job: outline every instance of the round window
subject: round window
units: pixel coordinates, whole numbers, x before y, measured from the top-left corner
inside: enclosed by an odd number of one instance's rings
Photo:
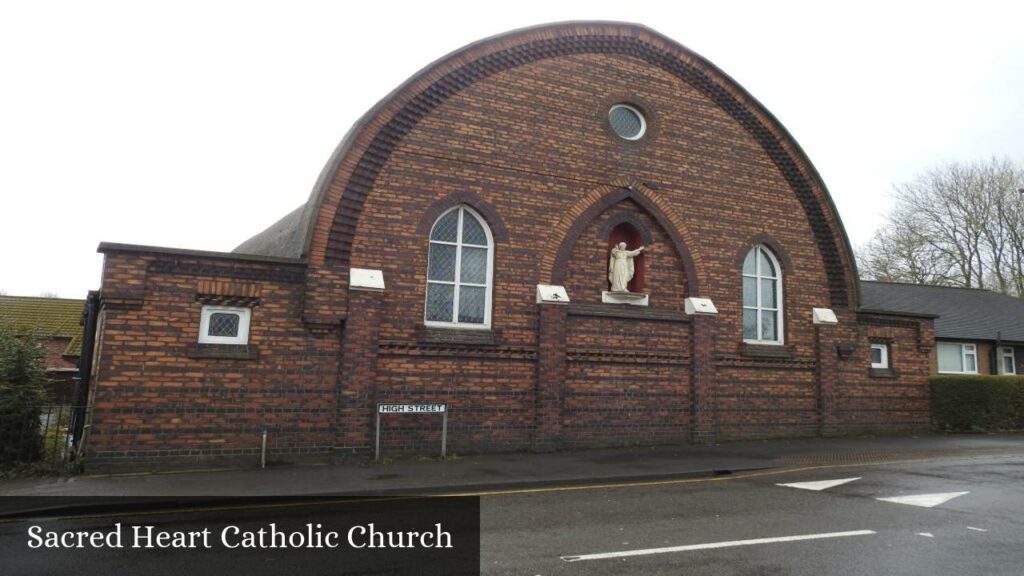
[[[634,107],[624,104],[619,104],[612,107],[609,111],[609,121],[612,128],[615,133],[622,138],[628,140],[638,140],[643,136],[646,130],[646,123],[642,114]]]

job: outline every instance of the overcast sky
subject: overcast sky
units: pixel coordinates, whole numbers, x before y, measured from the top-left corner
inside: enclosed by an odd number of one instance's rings
[[[439,57],[477,39],[520,27],[573,19],[622,20],[646,24],[701,54],[734,78],[778,117],[802,146],[828,185],[854,244],[864,242],[884,219],[890,187],[938,163],[1002,156],[1024,162],[1024,17],[1020,3],[844,3],[845,9],[826,7],[826,3],[629,1],[414,2],[402,7],[390,2],[13,2],[0,6],[0,290],[15,295],[51,293],[77,298],[98,287],[101,258],[94,250],[101,241],[226,251],[304,202],[323,165],[352,122],[410,75]]]

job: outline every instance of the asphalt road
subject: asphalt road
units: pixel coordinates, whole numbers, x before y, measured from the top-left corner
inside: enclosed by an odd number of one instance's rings
[[[557,487],[484,494],[480,501],[481,551],[478,563],[483,574],[545,575],[666,574],[678,575],[773,574],[841,575],[1019,575],[1024,573],[1024,455],[910,461],[876,465],[864,464],[763,471],[725,477],[599,486]],[[238,549],[181,554],[159,551],[90,550],[41,552],[25,548],[26,522],[0,523],[0,574],[247,574],[305,574],[380,573],[380,558],[399,559],[399,555],[368,555],[361,567],[355,556],[294,551],[256,552]],[[44,526],[68,530],[109,527],[113,522],[152,523],[168,530],[195,530],[211,522],[203,513],[142,514],[50,520]],[[215,513],[216,521],[251,528],[273,522],[301,526],[310,509],[286,506]],[[374,504],[357,507],[316,507],[316,520],[330,526],[347,526],[382,519]],[[399,563],[411,574],[453,572],[428,555]],[[413,511],[411,516],[429,526],[434,517]],[[898,501],[908,496],[920,506]]]
[[[484,574],[570,574],[775,575],[1024,575],[1024,456],[895,463],[878,466],[853,466],[807,469],[714,480],[489,496],[482,501],[482,566]],[[950,497],[948,501],[927,507],[877,500],[883,498],[941,493],[925,505]],[[858,478],[820,491],[776,485]],[[763,541],[805,535],[805,541]],[[684,549],[705,543],[723,547]],[[614,556],[625,551],[633,556]]]

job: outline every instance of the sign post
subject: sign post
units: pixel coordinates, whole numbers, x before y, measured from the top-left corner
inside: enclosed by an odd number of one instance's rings
[[[440,404],[378,404],[376,416],[375,447],[375,461],[379,461],[381,452],[380,443],[380,436],[381,416],[385,414],[442,414],[441,459],[446,458],[447,431],[448,413],[446,404],[442,403]]]

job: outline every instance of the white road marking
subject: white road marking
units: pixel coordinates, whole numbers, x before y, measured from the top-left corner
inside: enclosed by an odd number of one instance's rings
[[[932,533],[926,532],[920,532],[922,533],[918,533],[918,535],[930,538],[934,538],[934,536]]]
[[[964,491],[960,492],[924,494],[904,496],[877,498],[875,500],[930,508],[945,503],[952,499],[969,493],[969,491]]]
[[[989,532],[987,531],[989,530],[980,528],[968,526],[967,527],[968,530],[983,532]]]
[[[817,481],[793,483],[787,483],[777,484],[777,486],[789,487],[816,491],[820,491],[861,479],[861,477],[855,477],[853,478],[848,478],[832,480]]]
[[[859,530],[853,531],[789,536],[731,541],[669,547],[632,550],[561,557],[562,561],[573,562],[591,560],[607,559],[656,554],[691,551],[775,543],[834,538],[877,534],[872,530]]]

